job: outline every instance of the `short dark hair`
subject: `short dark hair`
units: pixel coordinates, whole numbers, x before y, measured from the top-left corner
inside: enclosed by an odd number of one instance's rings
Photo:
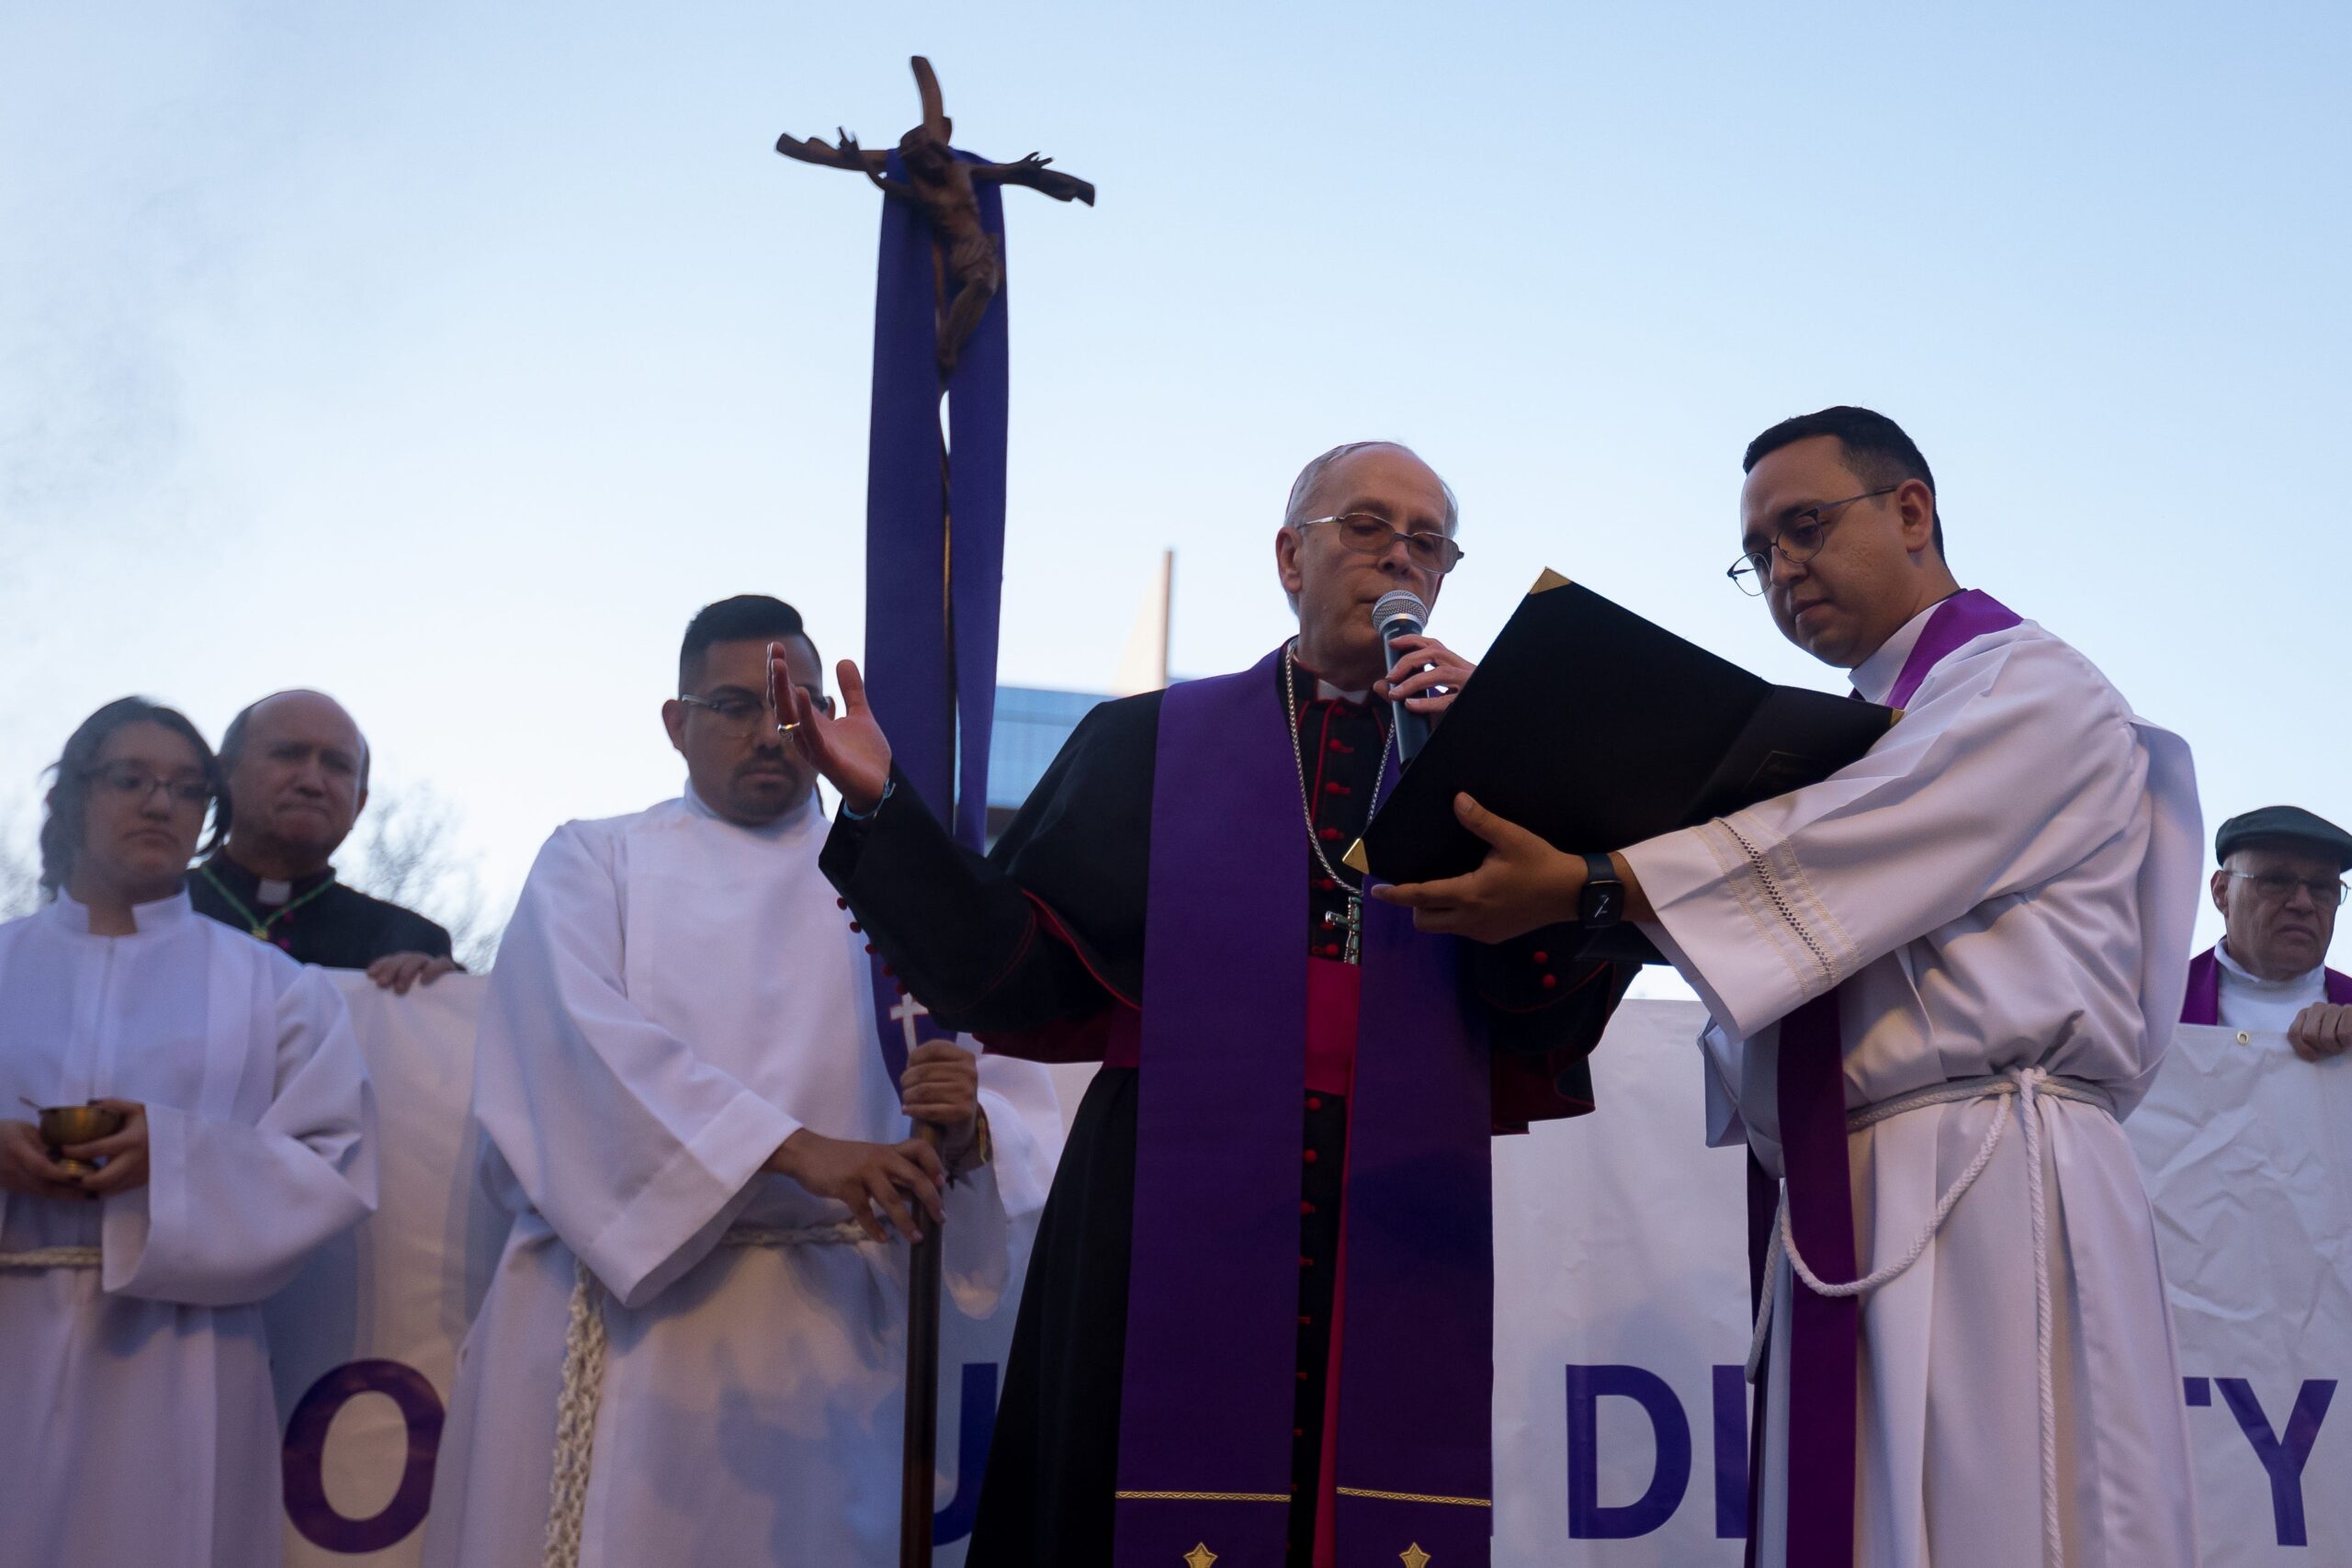
[[[817,647],[807,633],[800,614],[790,604],[767,595],[741,594],[704,606],[690,622],[682,642],[679,663],[679,690],[684,695],[694,682],[704,655],[714,644],[749,640],[768,641],[797,637],[808,645],[813,656]]]
[[[1933,500],[1936,488],[1931,470],[1917,446],[1894,421],[1868,408],[1842,404],[1779,422],[1749,442],[1743,459],[1743,472],[1750,472],[1766,455],[1801,440],[1826,434],[1838,440],[1845,465],[1871,489],[1893,488],[1915,478],[1927,486],[1931,495],[1933,542],[1939,558],[1944,558],[1945,545],[1939,506]]]
[[[91,772],[107,739],[129,725],[143,722],[154,723],[187,739],[197,752],[207,780],[218,799],[221,773],[214,751],[197,728],[182,713],[139,696],[124,696],[99,707],[74,730],[50,771],[54,780],[45,797],[46,812],[40,837],[41,865],[39,886],[52,901],[63,886],[84,845]]]

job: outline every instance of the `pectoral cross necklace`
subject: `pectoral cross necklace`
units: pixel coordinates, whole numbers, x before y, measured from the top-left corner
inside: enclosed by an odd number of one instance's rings
[[[1322,870],[1345,894],[1344,912],[1324,914],[1325,927],[1345,931],[1343,961],[1352,966],[1361,963],[1363,923],[1363,890],[1361,883],[1353,883],[1328,858],[1316,829],[1312,799],[1306,779],[1299,734],[1301,714],[1295,689],[1296,662],[1290,645],[1285,645],[1283,655],[1285,720],[1291,741],[1310,849]],[[1393,726],[1384,727],[1383,763],[1375,777],[1368,818],[1378,810],[1381,778]]]

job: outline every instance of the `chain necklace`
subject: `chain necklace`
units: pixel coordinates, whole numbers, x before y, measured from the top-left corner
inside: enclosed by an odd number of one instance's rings
[[[266,942],[271,941],[271,928],[279,920],[335,886],[332,869],[319,885],[286,904],[266,918],[258,916],[215,875],[209,864],[198,866],[197,872],[231,907],[246,923],[253,937]]]
[[[1345,931],[1343,961],[1350,964],[1360,964],[1363,925],[1363,891],[1361,883],[1351,883],[1325,853],[1315,822],[1299,735],[1301,714],[1295,688],[1296,662],[1293,652],[1295,638],[1283,648],[1285,713],[1310,849],[1324,873],[1346,894],[1345,912],[1324,914],[1324,926]],[[1394,731],[1393,726],[1383,726],[1382,764],[1376,771],[1368,818],[1378,810],[1382,775],[1385,770],[1385,757]]]

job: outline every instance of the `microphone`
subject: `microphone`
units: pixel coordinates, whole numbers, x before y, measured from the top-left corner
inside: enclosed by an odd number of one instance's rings
[[[1423,634],[1429,612],[1426,604],[1417,594],[1406,590],[1395,590],[1382,596],[1372,608],[1372,618],[1380,637],[1389,669],[1404,655],[1394,646],[1396,638]],[[1410,711],[1402,701],[1392,704],[1400,765],[1411,761],[1430,734],[1430,720],[1429,716]]]

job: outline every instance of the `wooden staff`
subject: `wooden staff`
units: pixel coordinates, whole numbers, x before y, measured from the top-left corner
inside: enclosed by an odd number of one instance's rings
[[[933,1547],[943,1258],[941,1224],[934,1220],[924,1226],[922,1239],[911,1246],[909,1276],[909,1309],[903,1434],[899,1568],[931,1568]],[[917,1134],[935,1151],[942,1140],[939,1127],[921,1122]]]

